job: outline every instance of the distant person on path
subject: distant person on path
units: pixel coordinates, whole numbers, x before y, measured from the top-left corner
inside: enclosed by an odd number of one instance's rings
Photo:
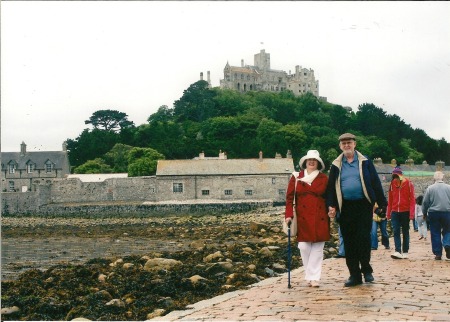
[[[423,199],[423,195],[419,195],[416,199],[415,213],[415,217],[418,227],[419,237],[420,235],[419,240],[420,240],[424,239],[426,242],[427,238],[427,223],[423,215],[422,208]]]
[[[423,214],[428,217],[430,224],[430,230],[432,250],[436,260],[442,260],[442,247],[444,247],[446,254],[446,259],[450,261],[450,185],[443,183],[444,173],[440,171],[436,171],[434,175],[435,183],[428,187],[425,193],[422,206]]]
[[[327,214],[325,202],[325,195],[328,179],[326,175],[321,172],[324,168],[324,164],[317,150],[309,150],[306,155],[301,158],[299,164],[302,170],[297,177],[292,176],[288,185],[286,197],[286,205],[285,218],[286,222],[292,221],[293,215],[293,203],[295,198],[298,231],[297,236],[298,244],[304,268],[305,276],[309,286],[318,287],[321,276],[323,257],[323,251],[326,241],[330,240],[330,220]]]
[[[338,250],[338,254],[333,257],[335,258],[345,258],[345,250],[344,243],[340,226],[338,227],[339,245]],[[339,215],[338,213],[336,219],[336,220]]]
[[[371,249],[373,250],[377,250],[378,248],[378,228],[380,229],[381,237],[381,242],[385,249],[390,249],[389,242],[389,236],[387,232],[387,221],[385,216],[381,216],[375,212],[378,207],[376,206],[374,210],[373,217],[372,229],[371,234]]]
[[[390,256],[395,259],[407,259],[408,257],[410,238],[409,231],[410,227],[409,226],[410,220],[414,219],[415,211],[415,196],[414,187],[411,181],[404,177],[401,167],[395,167],[392,172],[392,178],[388,194],[388,199],[387,218],[391,220],[394,238],[395,248],[395,252]],[[401,233],[403,237],[401,240]]]
[[[350,276],[343,286],[349,287],[362,284],[362,273],[366,282],[374,282],[373,270],[370,264],[371,248],[371,236],[373,208],[376,202],[384,213],[386,206],[386,200],[380,180],[372,161],[356,150],[356,136],[350,133],[344,133],[339,138],[339,147],[343,152],[332,162],[327,189],[327,204],[330,218],[334,218],[339,211],[339,222],[344,242],[346,261]]]

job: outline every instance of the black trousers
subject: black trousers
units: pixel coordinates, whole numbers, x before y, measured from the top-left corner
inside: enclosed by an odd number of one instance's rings
[[[373,270],[370,264],[371,250],[371,234],[373,210],[372,205],[365,199],[359,200],[344,200],[339,220],[341,231],[343,238],[346,257],[346,263],[351,276],[353,276],[358,279],[361,279],[361,274],[372,273]]]

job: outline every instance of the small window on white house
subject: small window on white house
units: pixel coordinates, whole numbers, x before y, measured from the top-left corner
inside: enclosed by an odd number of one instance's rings
[[[176,193],[182,193],[183,191],[183,184],[181,183],[173,183],[173,192]]]
[[[232,190],[230,189],[226,189],[228,190],[224,190],[224,194],[227,195],[232,195]]]
[[[48,172],[52,172],[53,168],[53,164],[51,162],[47,162],[45,165],[47,174]]]
[[[33,172],[35,168],[35,164],[31,163],[28,163],[27,166],[27,173],[31,173]]]
[[[15,164],[12,163],[8,165],[10,175],[11,174],[15,173]]]
[[[245,189],[245,195],[253,195],[253,190],[251,190],[247,189],[246,191]]]
[[[211,190],[202,190],[202,195],[209,195],[210,191]]]

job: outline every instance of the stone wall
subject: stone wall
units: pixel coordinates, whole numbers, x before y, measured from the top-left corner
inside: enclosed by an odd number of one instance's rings
[[[238,209],[243,209],[254,202],[258,203],[269,200],[276,204],[283,204],[285,199],[285,191],[289,176],[274,175],[272,176],[216,176],[192,178],[185,177],[163,178],[150,177],[116,178],[108,179],[102,182],[83,182],[79,179],[54,179],[51,184],[44,184],[36,185],[32,192],[5,192],[1,194],[2,215],[23,214],[50,214],[54,213],[67,214],[79,213],[84,214],[117,214],[132,213],[136,214],[163,213],[174,211],[186,211],[197,212],[196,206],[205,211],[220,211]],[[435,182],[431,176],[408,178],[413,182],[417,196],[424,193],[427,187]],[[185,183],[185,193],[181,194],[172,193],[172,183],[180,180]],[[383,187],[387,195],[390,177],[382,174]],[[445,182],[450,184],[450,173],[446,171]],[[233,195],[227,195],[223,193],[228,189],[233,190]],[[210,190],[210,195],[202,195],[202,190]],[[246,195],[244,190],[252,190],[252,195]],[[225,206],[217,205],[216,201]],[[237,201],[237,205],[231,204]]]

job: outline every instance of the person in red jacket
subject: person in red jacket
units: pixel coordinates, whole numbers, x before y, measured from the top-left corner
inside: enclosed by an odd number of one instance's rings
[[[325,194],[328,181],[328,177],[321,172],[324,168],[324,164],[317,150],[309,150],[306,155],[301,158],[299,164],[302,170],[297,177],[293,175],[289,182],[286,195],[286,204],[285,219],[287,223],[293,219],[293,205],[295,197],[295,208],[297,215],[297,226],[298,228],[297,239],[304,268],[305,276],[309,286],[318,287],[321,275],[324,245],[330,238],[330,221],[327,211],[325,201]]]
[[[395,248],[395,252],[390,256],[395,259],[408,259],[409,243],[409,221],[415,217],[415,196],[414,187],[411,181],[404,177],[400,167],[395,167],[392,173],[392,180],[389,188],[388,199],[387,218],[392,220],[391,221],[393,229]],[[401,231],[403,238],[399,235]]]

